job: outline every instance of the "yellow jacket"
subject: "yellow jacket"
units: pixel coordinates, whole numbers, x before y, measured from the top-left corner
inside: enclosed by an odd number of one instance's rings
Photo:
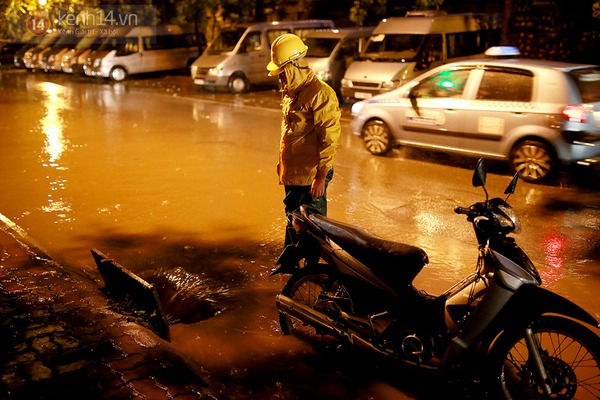
[[[280,184],[287,185],[311,185],[318,171],[324,176],[333,166],[333,159],[339,143],[341,130],[340,118],[341,114],[336,94],[332,88],[318,78],[308,67],[304,60],[299,60],[299,68],[291,64],[286,65],[284,72],[287,79],[287,84],[283,89],[282,111],[283,111],[278,169]]]

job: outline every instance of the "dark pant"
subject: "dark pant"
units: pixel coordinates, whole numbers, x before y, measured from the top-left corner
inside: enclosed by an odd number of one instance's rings
[[[302,186],[284,185],[285,195],[284,201],[286,216],[290,213],[298,209],[302,205],[307,205],[316,208],[322,215],[327,216],[327,202],[326,197],[328,184],[331,180],[333,176],[333,168],[326,174],[325,187],[325,191],[323,196],[317,198],[313,198],[310,193],[311,186]],[[291,224],[289,218],[286,229],[285,245],[296,243],[297,235]]]

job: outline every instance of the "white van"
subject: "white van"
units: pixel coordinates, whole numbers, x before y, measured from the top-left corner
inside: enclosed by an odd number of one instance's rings
[[[341,28],[337,29],[318,30],[307,34],[304,41],[308,48],[305,58],[311,68],[321,79],[327,83],[339,94],[341,81],[347,68],[353,60],[357,58],[365,45],[372,32],[375,27],[363,27],[361,28]]]
[[[68,51],[63,57],[61,63],[61,68],[64,73],[71,74],[83,72],[83,64],[85,63],[85,59],[94,51],[100,47],[106,38],[103,34],[102,36],[99,29],[91,29],[76,46],[68,50]]]
[[[214,89],[220,87],[226,87],[233,93],[240,93],[246,91],[250,84],[258,84],[272,82],[276,84],[277,80],[268,76],[266,66],[270,60],[270,47],[273,40],[284,33],[293,33],[302,38],[315,29],[334,28],[334,23],[330,20],[308,20],[306,21],[296,21],[268,22],[249,25],[238,25],[222,30],[219,34],[210,44],[201,56],[191,66],[191,76],[194,83],[205,88]]]
[[[180,69],[187,68],[198,55],[198,49],[193,32],[185,32],[182,27],[175,25],[167,25],[155,27],[133,27],[126,36],[124,42],[118,43],[116,49],[112,50],[101,58],[97,57],[93,62],[91,75],[106,78],[110,78],[115,81],[121,81],[129,75],[141,73]]]
[[[446,63],[468,58],[482,56],[487,48],[498,45],[500,37],[500,16],[485,14],[447,14],[442,11],[416,11],[407,13],[406,17],[396,17],[383,20],[375,29],[360,57],[349,66],[342,81],[341,88],[342,97],[347,101],[369,98],[376,94],[387,92],[400,86],[408,80],[413,78],[432,68]]]

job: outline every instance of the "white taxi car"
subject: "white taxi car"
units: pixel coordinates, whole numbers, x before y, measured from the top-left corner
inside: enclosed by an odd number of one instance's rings
[[[352,108],[353,120],[351,124],[353,133],[363,138],[366,147],[372,154],[381,155],[400,145],[411,146],[478,157],[482,156],[509,161],[512,166],[526,181],[539,182],[551,176],[564,164],[580,163],[584,164],[600,157],[600,66],[503,57],[469,60],[447,64],[427,72],[395,90],[354,104]],[[491,48],[486,54],[507,54],[505,49]]]

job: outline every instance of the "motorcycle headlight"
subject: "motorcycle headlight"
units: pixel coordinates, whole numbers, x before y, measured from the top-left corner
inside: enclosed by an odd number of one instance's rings
[[[504,214],[498,214],[496,215],[498,222],[502,228],[507,228],[515,233],[521,233],[521,224],[519,219],[516,213],[512,207],[503,205],[498,205],[498,209]]]

